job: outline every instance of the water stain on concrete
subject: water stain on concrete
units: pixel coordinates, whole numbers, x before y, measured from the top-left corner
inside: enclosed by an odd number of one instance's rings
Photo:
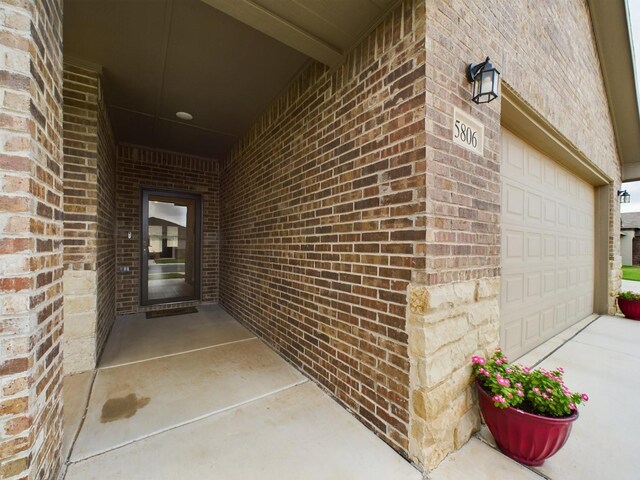
[[[150,397],[138,397],[134,392],[126,396],[109,399],[103,404],[102,411],[100,420],[102,424],[132,417],[136,414],[138,410],[146,406],[150,401]]]

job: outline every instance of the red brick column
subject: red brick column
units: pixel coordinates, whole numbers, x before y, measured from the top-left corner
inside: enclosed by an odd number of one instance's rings
[[[54,478],[60,466],[59,452],[62,427],[61,374],[62,298],[62,141],[61,137],[62,123],[61,94],[62,82],[62,2],[51,0],[20,0],[0,5],[0,31],[2,35],[0,52],[0,478]]]

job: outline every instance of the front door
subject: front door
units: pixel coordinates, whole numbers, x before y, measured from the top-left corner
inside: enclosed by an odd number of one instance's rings
[[[200,260],[201,200],[199,196],[185,193],[148,190],[142,191],[141,293],[141,305],[147,305],[196,300],[200,299]]]

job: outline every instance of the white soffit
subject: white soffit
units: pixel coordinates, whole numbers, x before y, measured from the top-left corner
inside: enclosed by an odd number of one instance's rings
[[[588,0],[597,47],[618,147],[618,152],[622,165],[622,181],[640,179],[640,115],[638,109],[638,94],[636,89],[630,31],[625,0]]]

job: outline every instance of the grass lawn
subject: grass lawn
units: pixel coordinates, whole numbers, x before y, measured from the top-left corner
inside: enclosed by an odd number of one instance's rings
[[[185,259],[183,258],[157,258],[159,259],[155,259],[155,263],[158,264],[170,264],[185,263]]]
[[[627,280],[640,281],[640,266],[623,266],[622,269],[622,279]]]

